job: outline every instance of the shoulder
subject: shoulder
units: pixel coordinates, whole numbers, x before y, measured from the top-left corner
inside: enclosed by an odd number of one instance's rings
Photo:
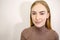
[[[50,32],[52,35],[58,35],[58,33],[54,30],[51,29]]]
[[[55,38],[58,39],[59,38],[58,33],[54,30],[51,29],[50,31],[50,35]]]
[[[26,33],[31,31],[32,27],[28,27],[30,28],[25,28],[22,32],[22,33]]]
[[[30,28],[25,28],[21,33],[21,35],[25,36],[29,36],[31,34],[32,28],[33,27],[28,27]]]

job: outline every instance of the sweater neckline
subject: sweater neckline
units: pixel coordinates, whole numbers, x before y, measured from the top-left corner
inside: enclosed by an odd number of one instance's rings
[[[47,32],[48,30],[45,25],[44,26],[37,28],[39,27],[33,26],[33,27],[36,32]]]

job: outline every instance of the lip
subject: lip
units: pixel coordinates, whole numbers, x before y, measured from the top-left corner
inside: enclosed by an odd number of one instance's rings
[[[37,24],[40,24],[41,22],[42,21],[38,22],[34,22]]]

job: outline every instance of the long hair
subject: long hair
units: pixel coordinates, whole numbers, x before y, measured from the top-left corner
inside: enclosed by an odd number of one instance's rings
[[[48,14],[49,12],[49,17],[50,18],[46,19],[45,27],[49,29],[53,29],[51,27],[51,20],[50,9],[48,5],[45,1],[41,0],[43,1],[36,1],[32,4],[31,9],[32,11],[32,9],[35,5],[39,3],[43,5],[44,5],[47,10]],[[30,12],[30,25],[31,27],[34,26],[34,23],[32,22],[31,11]]]

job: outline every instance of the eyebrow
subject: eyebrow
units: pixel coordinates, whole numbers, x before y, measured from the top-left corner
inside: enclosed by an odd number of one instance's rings
[[[46,12],[44,11],[40,11],[39,13]]]
[[[31,13],[36,13],[36,11],[31,11]]]
[[[33,11],[31,12],[35,12],[37,11]]]
[[[46,12],[44,11],[40,11],[39,13]],[[31,12],[35,12],[37,11],[33,11]]]

